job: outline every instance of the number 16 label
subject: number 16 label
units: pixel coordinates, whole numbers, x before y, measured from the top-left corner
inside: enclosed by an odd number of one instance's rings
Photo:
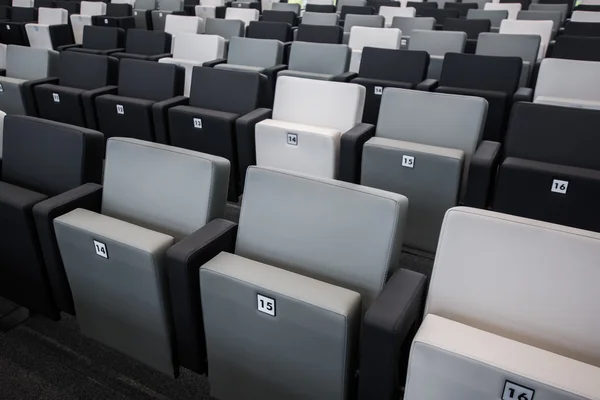
[[[513,382],[507,380],[505,383],[504,389],[501,400],[533,400],[535,392],[534,390],[517,384]]]
[[[552,185],[551,191],[557,193],[566,195],[569,183],[570,182],[561,180],[554,179]]]

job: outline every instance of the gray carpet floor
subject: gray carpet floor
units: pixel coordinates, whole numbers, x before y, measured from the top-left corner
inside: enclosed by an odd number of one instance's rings
[[[16,327],[6,332],[0,331],[0,400],[85,400],[89,399],[144,400],[188,400],[211,400],[207,378],[183,369],[178,379],[172,379],[81,335],[74,317],[63,314],[63,318],[58,322],[50,321],[35,315]],[[412,252],[403,254],[400,266],[430,275],[433,262],[430,255]],[[16,306],[0,297],[0,318],[15,312]],[[227,218],[238,221],[238,210],[229,208]]]

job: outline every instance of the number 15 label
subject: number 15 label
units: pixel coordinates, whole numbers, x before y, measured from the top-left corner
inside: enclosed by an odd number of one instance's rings
[[[258,311],[268,314],[268,315],[275,316],[275,300],[271,298],[257,294],[257,307]]]
[[[534,390],[517,384],[507,380],[505,383],[504,389],[502,397],[502,400],[533,400],[535,391]]]

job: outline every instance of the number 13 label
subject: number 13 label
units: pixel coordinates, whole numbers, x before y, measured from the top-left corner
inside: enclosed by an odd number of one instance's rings
[[[535,391],[534,390],[517,384],[507,380],[505,383],[503,394],[501,400],[533,400]]]
[[[257,307],[258,311],[265,313],[272,316],[275,316],[275,300],[271,298],[257,294]]]

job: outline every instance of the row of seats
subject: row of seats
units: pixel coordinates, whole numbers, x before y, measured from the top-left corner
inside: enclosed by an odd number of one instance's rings
[[[165,374],[177,376],[181,366],[203,374],[210,367],[211,395],[221,400],[295,398],[299,399],[402,398],[407,400],[492,397],[519,398],[595,399],[599,397],[600,359],[595,306],[600,234],[472,208],[452,208],[445,214],[430,284],[422,274],[401,268],[400,255],[413,202],[402,194],[280,169],[254,166],[248,169],[239,224],[224,220],[230,164],[225,158],[135,139],[109,138],[106,144],[100,132],[30,117],[8,115],[4,120],[0,191],[0,219],[0,294],[57,320],[60,311],[75,314],[82,333]],[[565,265],[571,266],[570,279],[565,279]],[[544,133],[523,127],[524,131],[540,136]],[[465,97],[471,107],[479,100]],[[415,169],[427,158],[416,158]]]

